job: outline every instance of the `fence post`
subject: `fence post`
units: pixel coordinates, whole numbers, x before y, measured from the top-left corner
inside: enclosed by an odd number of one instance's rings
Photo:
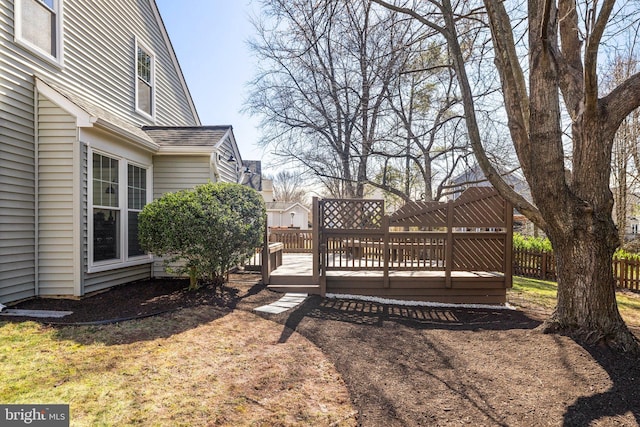
[[[452,288],[452,283],[451,276],[453,264],[453,246],[454,242],[453,235],[454,213],[453,207],[453,203],[450,199],[447,203],[447,240],[445,263],[445,284],[446,288]]]
[[[548,256],[547,258],[547,253],[543,251],[542,253],[541,260],[541,267],[540,272],[541,270],[541,275],[540,279],[542,280],[546,280],[547,274],[547,262]]]

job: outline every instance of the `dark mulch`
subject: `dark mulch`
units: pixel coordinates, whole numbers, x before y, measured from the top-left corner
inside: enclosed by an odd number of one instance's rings
[[[636,426],[640,424],[640,359],[616,354],[605,347],[582,346],[567,336],[542,334],[536,329],[545,313],[528,308],[517,310],[409,307],[358,301],[324,299],[313,295],[296,308],[281,315],[262,315],[283,325],[282,334],[273,341],[285,342],[293,333],[300,333],[321,349],[334,364],[345,380],[358,413],[359,424],[365,426],[451,426],[465,425],[498,426],[575,426],[598,425]],[[76,322],[121,318],[207,304],[230,310],[252,308],[278,299],[280,295],[266,289],[252,275],[234,275],[229,286],[221,291],[207,288],[194,292],[185,291],[178,281],[151,281],[124,286],[80,301],[34,300],[20,304],[20,308],[71,310],[75,313],[65,321]]]
[[[210,305],[229,310],[244,306],[252,307],[278,299],[280,295],[269,291],[265,291],[266,287],[259,282],[255,274],[233,274],[229,284],[220,288],[206,286],[194,291],[188,290],[188,279],[159,279],[145,280],[115,287],[103,292],[88,296],[78,300],[68,299],[40,298],[24,301],[9,308],[39,310],[73,311],[73,314],[60,318],[34,318],[11,316],[2,316],[0,320],[11,321],[36,320],[40,322],[60,324],[83,323],[107,323],[160,314],[183,308]]]

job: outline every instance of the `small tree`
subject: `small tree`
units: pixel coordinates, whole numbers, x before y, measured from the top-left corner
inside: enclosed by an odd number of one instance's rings
[[[142,246],[145,250],[165,258],[165,266],[180,274],[188,273],[190,280],[190,289],[196,288],[200,282],[207,282],[219,285],[225,282],[229,269],[245,260],[262,242],[266,213],[262,198],[256,191],[242,185],[227,183],[210,183],[187,190],[167,194],[145,206],[139,217],[139,238]]]

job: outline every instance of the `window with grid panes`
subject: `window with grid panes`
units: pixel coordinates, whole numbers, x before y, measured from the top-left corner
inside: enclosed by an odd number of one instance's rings
[[[153,98],[154,94],[153,81],[153,56],[146,50],[142,46],[138,45],[137,48],[137,109],[151,116],[153,115]]]

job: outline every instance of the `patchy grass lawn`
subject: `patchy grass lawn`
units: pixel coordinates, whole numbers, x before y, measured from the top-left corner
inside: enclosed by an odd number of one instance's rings
[[[535,305],[541,306],[549,310],[554,308],[556,304],[557,284],[553,282],[514,276],[513,281],[513,288],[508,291],[508,299],[517,305],[521,305],[528,307]],[[640,294],[624,290],[619,290],[616,296],[620,313],[627,324],[631,326],[640,326]]]
[[[283,327],[243,311],[234,311],[220,317],[220,309],[209,306],[182,310],[172,314],[107,326],[51,327],[32,322],[0,323],[0,361],[3,373],[0,385],[0,403],[70,403],[72,426],[151,425],[193,426],[206,425],[355,425],[355,412],[342,379],[333,366],[317,348],[299,334],[293,334],[283,343],[279,343]]]

